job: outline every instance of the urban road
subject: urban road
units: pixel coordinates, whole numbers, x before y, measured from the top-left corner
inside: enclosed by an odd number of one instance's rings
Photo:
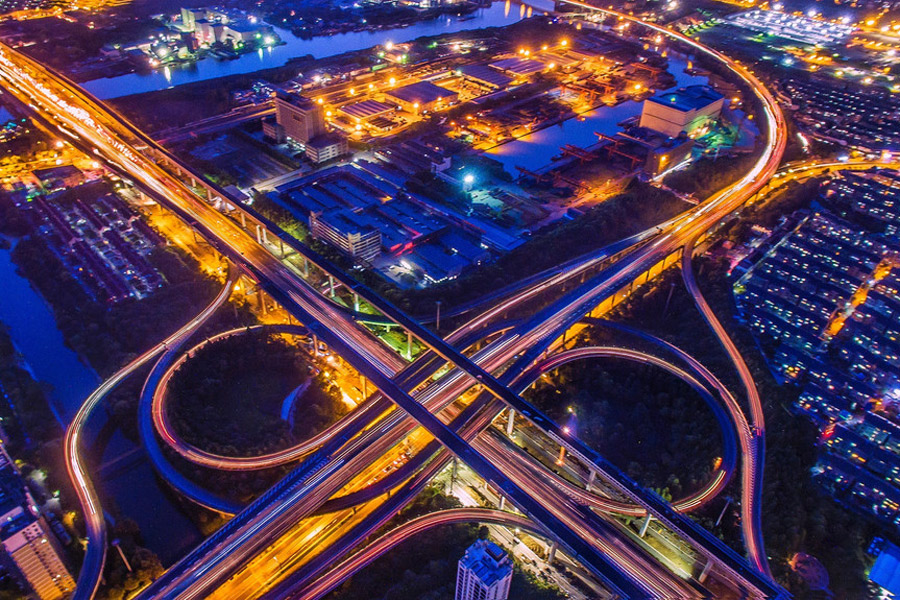
[[[198,199],[184,184],[141,154],[138,148],[147,142],[136,131],[69,83],[5,47],[0,56],[0,71],[8,88],[47,118],[62,126],[108,161],[124,171],[144,189],[176,210],[253,278],[261,281],[273,296],[337,352],[453,452],[545,528],[571,552],[624,595],[637,597],[664,594],[644,573],[629,570],[629,565],[611,565],[597,549],[579,536],[578,527],[569,526],[533,499],[530,493],[502,473],[476,449],[397,384],[384,347],[303,283],[266,248],[234,222]],[[507,334],[492,358],[503,356],[507,360],[524,353],[518,360],[529,364],[557,337],[586,314],[606,296],[715,225],[758,191],[775,171],[784,147],[785,125],[778,105],[762,84],[743,66],[682,36],[659,26],[644,24],[722,61],[753,88],[763,105],[767,146],[761,159],[742,180],[699,205],[648,242],[554,306],[527,335]],[[553,425],[496,379],[488,371],[363,288],[350,283],[366,299],[454,367],[467,387],[477,383],[510,407],[524,415],[590,464],[594,455]],[[319,467],[302,485],[303,494],[311,493],[344,464],[320,460]],[[752,581],[758,596],[775,596],[783,593],[777,587],[737,566],[742,577]],[[636,485],[630,491],[656,515],[677,522],[655,496],[645,497]],[[765,558],[761,547],[745,534],[751,559],[759,571],[765,571]],[[733,558],[715,547],[710,551],[724,563],[734,563]],[[198,580],[194,575],[183,579],[189,589]],[[206,581],[212,569],[209,563],[200,578]],[[633,482],[619,481],[628,489]]]

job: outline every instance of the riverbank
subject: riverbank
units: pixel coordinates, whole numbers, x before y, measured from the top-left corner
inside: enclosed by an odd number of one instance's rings
[[[298,57],[308,56],[314,59],[323,59],[371,48],[390,41],[396,43],[415,40],[421,38],[508,25],[518,22],[529,11],[519,10],[519,4],[513,8],[507,3],[495,2],[490,7],[477,9],[474,13],[461,18],[444,16],[428,21],[420,21],[406,27],[395,27],[373,31],[360,31],[303,39],[286,30],[275,27],[275,31],[285,43],[279,46],[243,55],[237,59],[228,61],[202,61],[187,68],[141,74],[135,73],[85,82],[82,87],[102,100],[167,89],[208,80],[240,75],[256,74],[255,79],[268,77],[263,72],[286,66]]]

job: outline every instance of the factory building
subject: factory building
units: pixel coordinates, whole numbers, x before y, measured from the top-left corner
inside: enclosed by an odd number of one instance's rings
[[[441,87],[426,81],[421,81],[394,89],[384,93],[388,101],[396,104],[403,110],[415,114],[439,110],[457,102],[458,98],[458,93]]]
[[[354,258],[369,262],[381,255],[381,231],[371,223],[367,216],[341,207],[335,207],[325,211],[310,213],[309,220],[313,237],[335,246],[344,253]]]
[[[659,94],[648,99],[644,103],[639,125],[672,137],[677,137],[684,132],[689,135],[710,120],[718,118],[721,114],[724,103],[723,96],[709,87],[697,85]]]
[[[313,163],[318,164],[334,159],[345,154],[349,151],[349,146],[346,137],[338,133],[326,133],[315,137],[304,144],[305,154]]]
[[[491,91],[506,89],[512,81],[512,78],[495,69],[484,65],[466,65],[461,68],[460,71],[464,79]]]

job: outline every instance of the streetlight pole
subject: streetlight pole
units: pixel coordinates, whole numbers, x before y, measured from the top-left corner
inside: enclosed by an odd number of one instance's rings
[[[120,556],[129,573],[133,571],[133,570],[122,549],[121,548],[119,539],[114,539],[110,544],[117,549]]]

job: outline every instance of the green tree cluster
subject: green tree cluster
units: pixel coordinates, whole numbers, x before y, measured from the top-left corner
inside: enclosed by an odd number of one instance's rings
[[[279,336],[255,332],[218,341],[201,349],[177,371],[171,381],[169,411],[176,430],[187,441],[208,451],[231,456],[255,455],[285,448],[302,439],[308,438],[347,413],[338,388],[322,374],[318,375],[305,353]],[[293,428],[281,418],[282,403],[291,392],[302,385],[305,389],[295,401],[295,416]]]
[[[127,566],[116,548],[111,548],[107,554],[104,572],[105,583],[100,592],[101,597],[105,600],[123,600],[130,597],[139,590],[147,586],[164,572],[164,568],[155,553],[142,546],[143,541],[137,523],[129,519],[122,519],[113,526],[109,533],[110,542],[120,548],[128,562]]]

